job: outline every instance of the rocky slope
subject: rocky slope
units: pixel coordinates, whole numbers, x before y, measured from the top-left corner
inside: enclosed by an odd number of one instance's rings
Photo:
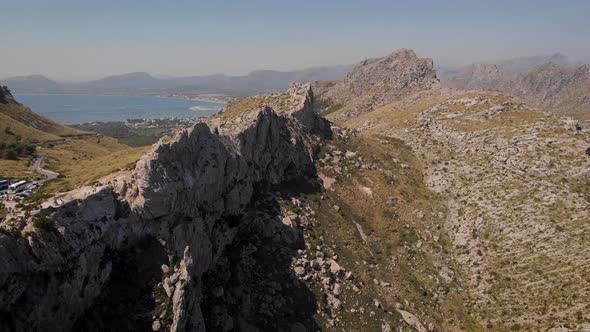
[[[420,248],[427,244],[428,252],[435,252],[437,239],[448,237],[450,242],[434,260],[442,280],[449,278],[449,269],[463,289],[460,293],[468,315],[450,319],[441,301],[441,311],[447,319],[439,326],[444,330],[467,330],[478,329],[501,330],[585,330],[590,328],[586,299],[590,294],[590,282],[587,277],[588,243],[590,160],[587,152],[590,145],[590,134],[576,119],[559,117],[527,106],[519,99],[498,93],[455,91],[452,96],[437,95],[408,102],[394,102],[351,117],[339,117],[342,108],[329,113],[328,117],[347,130],[356,132],[359,140],[381,142],[374,145],[364,145],[360,151],[375,155],[387,150],[386,145],[396,144],[398,151],[406,149],[417,161],[395,167],[400,161],[399,152],[392,151],[376,165],[351,164],[332,168],[331,182],[347,182],[346,177],[355,177],[350,169],[376,167],[382,175],[378,176],[368,173],[346,187],[350,193],[356,188],[371,197],[370,201],[359,203],[360,197],[348,201],[348,206],[363,205],[366,215],[372,216],[363,226],[379,227],[380,232],[366,241],[387,242],[386,227],[376,224],[379,217],[393,224],[400,218],[416,232],[421,240],[413,246]],[[529,84],[538,88],[536,93],[552,96],[551,87],[561,87],[561,82],[578,82],[586,75],[583,67],[570,71],[571,80],[563,77],[556,83],[548,79]],[[388,183],[400,185],[400,176],[406,179],[414,168],[423,176],[401,199],[384,191]],[[487,85],[503,81],[496,67],[481,66],[474,70],[474,76],[481,76]],[[436,315],[423,308],[409,300],[409,309],[420,322],[436,320]],[[432,194],[429,205],[412,208],[406,197],[421,197],[420,183]],[[438,293],[429,284],[424,301],[445,299],[444,294]],[[429,274],[423,263],[412,266],[409,271],[423,276]],[[382,206],[379,202],[390,195],[390,205]],[[397,176],[390,177],[388,169],[394,169]],[[396,214],[385,214],[392,206]],[[445,230],[436,234],[438,224]],[[395,280],[392,284],[403,284],[403,280]],[[415,222],[415,218],[425,223],[421,226]]]
[[[16,141],[34,141],[55,140],[60,138],[60,136],[70,136],[85,133],[54,122],[42,116],[35,113],[25,106],[16,101],[8,88],[4,86],[0,86],[0,141],[6,143]]]
[[[444,196],[448,211],[445,226],[455,249],[455,260],[461,263],[468,287],[473,295],[473,307],[482,324],[493,330],[505,328],[543,330],[564,325],[581,331],[590,327],[585,308],[590,289],[585,266],[590,249],[585,240],[588,230],[590,160],[584,151],[590,144],[590,135],[570,119],[561,119],[527,107],[514,99],[497,94],[473,94],[461,95],[415,111],[414,118],[404,124],[391,126],[391,122],[375,121],[366,130],[401,139],[422,157],[425,182],[429,189]]]
[[[46,208],[29,223],[23,221],[4,224],[0,241],[0,325],[3,330],[99,330],[104,329],[127,330],[165,329],[173,331],[251,329],[257,326],[268,330],[287,329],[291,326],[315,329],[311,316],[314,304],[289,268],[289,258],[302,242],[298,224],[282,222],[277,201],[281,193],[271,190],[279,185],[283,190],[293,181],[315,187],[313,158],[319,137],[329,135],[329,126],[311,110],[312,95],[309,87],[293,86],[289,96],[296,104],[290,112],[279,114],[269,107],[250,110],[224,126],[202,123],[189,130],[180,132],[173,141],[160,143],[138,162],[134,170],[111,178],[109,184],[93,188],[83,188],[47,203]]]
[[[470,66],[446,79],[445,83],[455,88],[466,90],[495,90],[504,92],[508,94],[520,97],[529,105],[551,111],[571,114],[587,120],[590,107],[590,73],[587,65],[571,65],[552,62],[548,62],[533,67],[523,72],[514,72],[500,69],[496,65],[482,64]]]

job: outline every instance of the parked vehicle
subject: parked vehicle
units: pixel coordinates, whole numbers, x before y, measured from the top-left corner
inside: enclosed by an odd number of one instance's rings
[[[20,180],[22,181],[19,181],[10,185],[9,188],[10,191],[17,193],[24,190],[26,186],[29,182],[25,180]]]

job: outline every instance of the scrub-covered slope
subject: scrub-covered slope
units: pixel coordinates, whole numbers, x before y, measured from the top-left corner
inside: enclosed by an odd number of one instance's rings
[[[392,103],[345,119],[339,118],[339,109],[327,116],[348,131],[358,132],[357,136],[365,140],[381,142],[383,150],[395,139],[417,160],[416,164],[405,163],[401,172],[416,169],[424,176],[410,191],[419,193],[421,184],[433,195],[432,206],[414,210],[417,217],[441,216],[440,222],[450,242],[446,248],[453,261],[449,265],[464,288],[461,294],[469,315],[478,327],[492,330],[521,329],[543,330],[567,327],[578,331],[590,328],[586,299],[590,294],[590,283],[587,266],[590,248],[587,242],[590,223],[590,133],[577,120],[557,116],[529,107],[517,98],[490,92],[455,92],[452,97],[442,95]],[[375,200],[375,196],[389,181],[368,176],[348,188],[349,192],[356,186]],[[347,184],[351,168],[333,167],[337,174],[330,182]],[[408,202],[393,200],[399,209],[410,206]],[[451,330],[461,327],[446,320],[444,326]],[[423,235],[422,246],[430,240],[430,231]],[[372,206],[369,201],[360,203],[357,198],[350,203]],[[425,312],[419,319],[429,321],[433,318]],[[361,160],[355,165],[371,169],[369,163],[365,166]],[[395,164],[400,158],[392,153],[390,157]],[[372,213],[380,207],[372,207],[365,213]],[[433,293],[431,298],[441,299],[440,294]],[[384,235],[375,231],[375,239]],[[408,176],[397,173],[397,178]],[[445,207],[437,210],[438,203]],[[420,304],[410,302],[410,307]]]

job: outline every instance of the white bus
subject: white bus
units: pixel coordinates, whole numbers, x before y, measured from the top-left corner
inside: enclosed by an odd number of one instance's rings
[[[29,182],[25,180],[21,180],[9,186],[9,191],[11,191],[15,193],[17,193],[25,189],[25,188],[28,183]]]

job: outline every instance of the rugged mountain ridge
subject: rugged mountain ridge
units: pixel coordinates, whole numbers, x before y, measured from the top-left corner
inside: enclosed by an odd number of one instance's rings
[[[536,66],[543,65],[547,63],[552,63],[560,65],[569,65],[574,63],[569,57],[561,53],[557,52],[556,53],[545,55],[541,55],[524,57],[520,57],[499,61],[497,65],[502,71],[512,73],[514,74],[525,73],[529,71]]]
[[[525,71],[517,72],[512,72],[490,64],[480,64],[471,66],[446,79],[445,83],[452,87],[464,90],[495,90],[510,94],[521,98],[531,106],[542,108],[549,111],[568,113],[586,118],[590,107],[590,75],[587,64],[565,64],[557,62],[547,62],[533,67]]]
[[[283,224],[276,211],[270,189],[294,181],[315,185],[313,159],[319,136],[330,136],[328,123],[314,113],[311,106],[313,96],[308,86],[295,85],[290,92],[290,98],[298,103],[288,113],[278,114],[269,106],[243,113],[232,127],[201,123],[180,133],[170,142],[161,142],[138,162],[134,170],[115,177],[109,184],[96,188],[83,188],[58,201],[48,202],[47,216],[40,217],[49,225],[42,231],[30,233],[30,227],[20,222],[4,228],[0,240],[0,285],[0,326],[6,330],[36,330],[42,327],[54,330],[115,328],[120,330],[149,328],[153,321],[154,329],[165,328],[173,331],[196,330],[227,330],[240,325],[287,329],[290,324],[301,324],[313,329],[313,323],[303,310],[285,318],[279,314],[287,310],[286,304],[276,306],[271,316],[259,317],[261,298],[254,295],[265,292],[247,280],[256,268],[250,256],[263,252],[276,256],[275,269],[301,244],[301,234],[297,227]],[[144,295],[163,285],[167,291],[151,303],[143,298],[127,298],[113,289],[128,288],[131,293],[139,287]],[[143,270],[137,281],[117,278],[137,269]],[[222,288],[233,278],[240,278],[241,282],[227,285],[238,289]],[[213,270],[226,271],[210,279],[206,273]],[[124,313],[115,311],[121,303],[129,305]],[[157,319],[151,320],[156,308],[160,308]],[[239,233],[251,233],[251,237],[238,237]],[[112,315],[124,315],[112,321]],[[156,288],[155,278],[161,283]],[[292,287],[302,287],[295,282]]]
[[[340,117],[352,117],[375,108],[419,94],[427,93],[440,87],[434,68],[432,58],[418,58],[413,50],[405,49],[400,49],[384,57],[366,60],[360,63],[343,81],[332,84],[320,83],[316,84],[316,89],[324,100],[328,100],[331,105],[349,106],[350,110],[345,112]]]
[[[576,63],[567,56],[558,52],[552,54],[529,56],[519,57],[479,63],[475,63],[467,66],[437,66],[437,75],[441,81],[445,81],[456,76],[462,72],[481,65],[492,65],[496,67],[501,71],[505,73],[515,74],[522,74],[526,73],[536,66],[552,63],[560,65],[570,65]]]

